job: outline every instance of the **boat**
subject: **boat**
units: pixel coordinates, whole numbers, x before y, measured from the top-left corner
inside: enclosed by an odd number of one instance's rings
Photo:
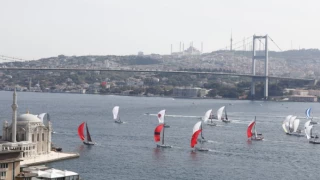
[[[205,113],[205,114],[203,118],[204,123],[205,123],[210,126],[216,126],[217,124],[212,121],[213,117],[212,116],[212,109],[211,109],[209,110]],[[207,120],[211,119],[210,120],[210,121]]]
[[[164,125],[165,128],[169,128],[170,126],[165,123],[164,123],[165,115],[166,110],[163,110],[159,111],[157,115],[159,123],[160,124],[164,124]]]
[[[257,141],[263,140],[264,138],[261,133],[257,133],[256,128],[256,116],[254,120],[254,121],[251,122],[248,126],[247,131],[247,135],[248,139],[254,140]]]
[[[311,108],[308,108],[305,112],[307,120],[308,118],[309,120],[311,112]],[[313,121],[313,117],[311,117],[311,118],[310,124],[314,125],[312,124],[317,124],[317,122]]]
[[[119,106],[115,106],[112,111],[113,113],[113,117],[115,121],[115,123],[121,124],[125,122],[121,121],[119,113]]]
[[[87,123],[84,122],[80,124],[78,128],[78,134],[80,138],[86,146],[87,145],[92,145],[96,144],[92,141],[91,136],[89,132],[89,129]],[[85,138],[84,129],[84,125],[86,125],[86,136]]]
[[[203,147],[203,145],[205,141],[200,141],[199,140],[198,138],[199,134],[201,135],[201,139],[205,140],[204,139],[202,132],[202,121],[200,121],[196,123],[193,128],[193,134],[191,140],[191,148],[195,148],[195,150],[200,151],[209,151],[209,149]],[[199,141],[201,145],[200,147],[195,147],[195,145],[196,145],[198,141]]]
[[[155,142],[159,142],[160,140],[162,141],[161,144],[157,144],[157,147],[162,148],[171,148],[173,147],[169,145],[165,145],[164,142],[164,133],[165,131],[164,124],[159,124],[155,129],[154,134],[154,138]],[[161,136],[161,130],[162,132],[162,139]]]
[[[319,139],[318,135],[312,135],[312,131],[313,125],[310,125],[305,128],[305,132],[306,136],[309,141],[309,143],[314,144],[320,144],[320,141],[317,141],[318,137]]]
[[[227,116],[227,114],[225,106],[222,106],[222,107],[218,109],[217,114],[217,118],[218,120],[222,120],[224,122],[229,123],[230,121]],[[224,113],[224,118],[223,115],[223,111]]]
[[[284,131],[287,135],[291,135],[300,137],[304,136],[301,132],[301,131],[302,130],[298,129],[300,122],[300,120],[295,118],[298,116],[288,115],[284,121],[283,122],[282,127]]]
[[[51,143],[51,151],[60,152],[62,152],[62,148],[61,147],[57,147],[55,144]]]

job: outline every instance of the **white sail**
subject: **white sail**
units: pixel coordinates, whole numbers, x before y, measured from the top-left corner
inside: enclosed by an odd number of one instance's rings
[[[300,120],[299,119],[295,119],[293,123],[293,132],[296,132],[299,126],[300,122]]]
[[[284,121],[283,123],[284,123],[287,128],[289,128],[289,121],[292,116],[293,115],[288,115]]]
[[[193,128],[193,134],[197,131],[201,129],[201,123],[203,122],[200,121],[196,123]]]
[[[222,107],[218,109],[217,114],[217,119],[220,120],[221,120],[221,119],[225,106],[222,106]]]
[[[293,131],[294,121],[295,120],[297,116],[292,116],[289,121],[289,127],[290,131]]]
[[[288,132],[287,128],[284,122],[282,125],[282,127],[285,133],[289,133]]]
[[[311,120],[309,120],[305,123],[304,128],[306,129],[309,125],[310,127],[310,124]]]
[[[310,139],[311,137],[311,131],[313,127],[313,125],[308,126],[305,130],[305,133],[307,137],[307,139]]]
[[[203,119],[204,122],[207,122],[210,117],[212,113],[212,109],[211,109],[207,111],[204,116]]]
[[[46,114],[47,113],[42,113],[37,116],[43,123],[43,119]]]
[[[165,111],[167,110],[162,110],[159,112],[158,113],[157,118],[158,116],[159,123],[164,123]]]
[[[119,106],[116,106],[114,107],[112,113],[113,111],[113,116],[114,120],[116,120],[120,117],[118,117],[119,111]]]
[[[284,121],[283,120],[282,128],[283,128],[285,133],[288,133],[289,125],[289,121],[292,116],[293,115],[288,115]]]

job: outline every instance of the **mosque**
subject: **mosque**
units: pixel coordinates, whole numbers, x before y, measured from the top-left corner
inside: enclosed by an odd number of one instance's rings
[[[16,150],[20,151],[20,158],[31,158],[40,155],[50,154],[51,150],[51,140],[52,126],[50,120],[45,124],[42,118],[36,115],[30,114],[28,112],[17,117],[17,108],[18,110],[16,89],[13,94],[13,98],[12,111],[13,109],[12,118],[12,122],[10,125],[6,120],[3,124],[2,135],[0,142],[0,151],[12,151]]]

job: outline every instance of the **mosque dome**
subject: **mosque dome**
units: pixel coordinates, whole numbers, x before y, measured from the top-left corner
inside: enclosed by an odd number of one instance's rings
[[[36,116],[38,115],[28,114],[22,114],[17,118],[17,122],[27,122],[25,123],[30,122],[43,122]]]

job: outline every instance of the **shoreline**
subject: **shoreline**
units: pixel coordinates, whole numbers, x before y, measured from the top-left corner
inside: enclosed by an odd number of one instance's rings
[[[229,98],[217,98],[199,97],[184,97],[166,96],[159,96],[153,95],[155,96],[141,95],[132,95],[116,94],[112,94],[94,93],[83,93],[65,92],[44,92],[26,91],[18,91],[19,93],[23,92],[30,93],[42,93],[49,94],[47,93],[60,94],[70,94],[89,95],[93,95],[118,96],[137,97],[147,97],[153,98],[151,97],[162,98],[183,99],[192,99],[199,100],[197,99],[212,100],[226,100],[243,101],[247,100],[248,101],[260,101],[264,102],[268,101],[275,102],[294,102],[313,103],[317,103],[320,101],[314,101],[316,102],[310,101],[298,101],[280,100],[275,100],[267,99],[269,100],[261,99],[247,99]],[[11,92],[11,90],[0,90],[1,91],[7,92]],[[272,98],[271,96],[270,98]],[[284,98],[286,98],[285,96]]]
[[[58,152],[51,151],[49,154],[39,155],[32,158],[23,159],[23,158],[20,160],[24,160],[20,162],[20,165],[29,165],[27,166],[33,165],[37,165],[44,164],[52,162],[60,161],[64,160],[77,158],[81,156],[77,153]]]

